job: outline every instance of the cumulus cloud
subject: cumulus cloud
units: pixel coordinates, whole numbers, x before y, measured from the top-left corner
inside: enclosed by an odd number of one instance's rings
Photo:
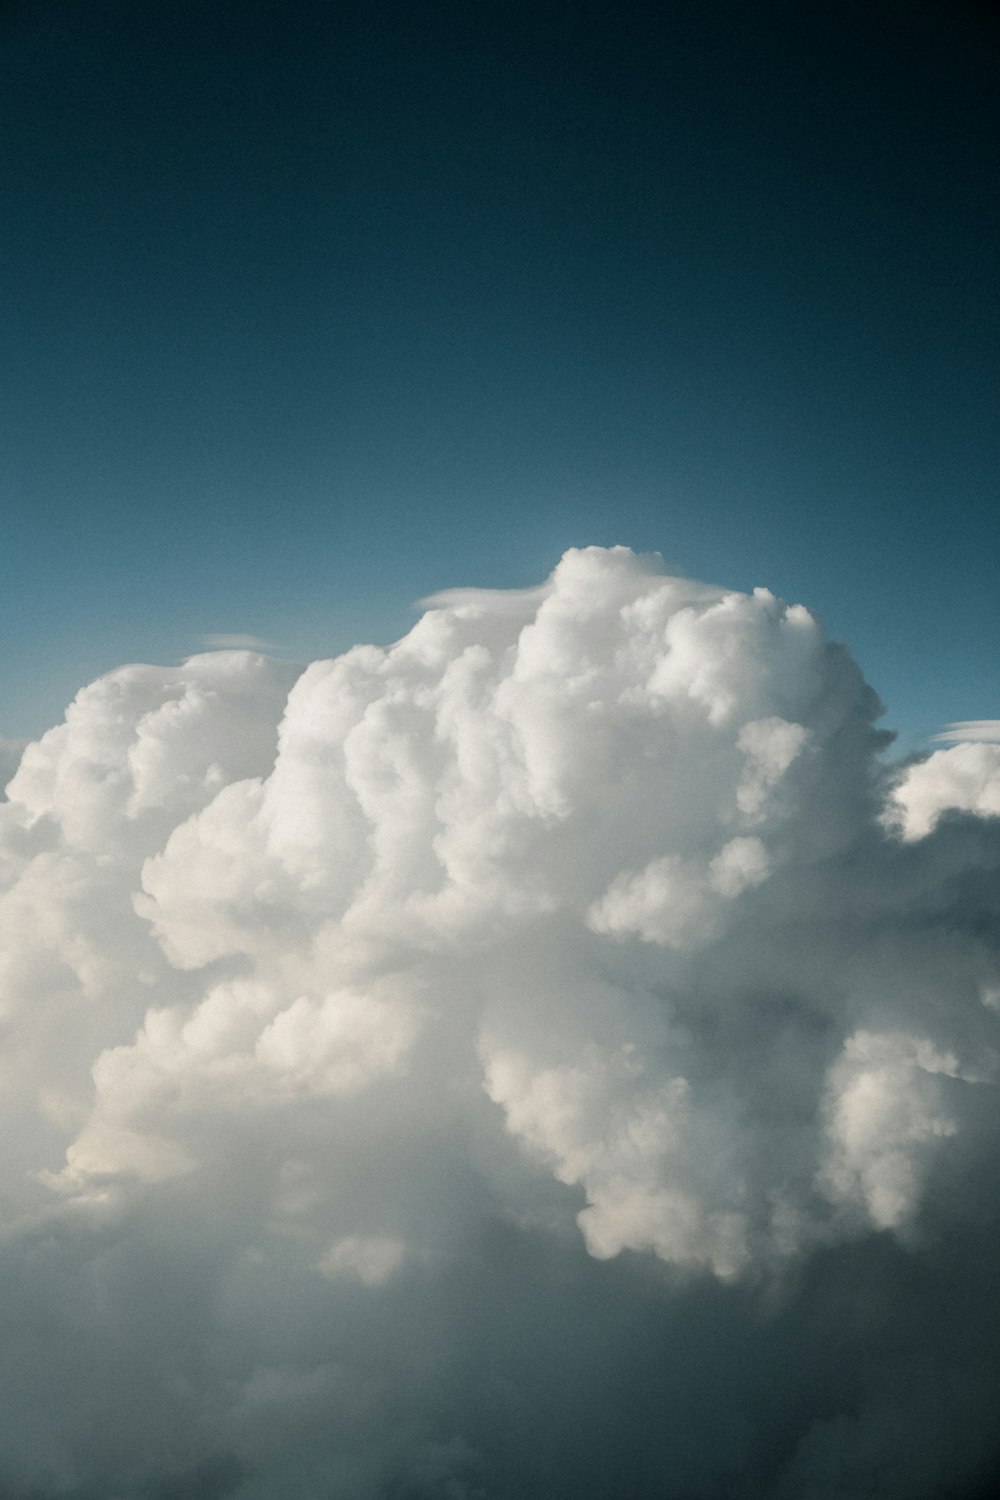
[[[946,811],[964,811],[993,816],[1000,815],[1000,744],[989,742],[963,742],[949,749],[935,752],[911,768],[897,790],[895,806],[906,838],[920,838],[930,831]]]
[[[1000,770],[996,744],[968,739],[901,768],[888,761],[879,701],[852,660],[804,607],[673,578],[626,548],[571,550],[539,589],[438,594],[403,641],[296,668],[237,648],[194,657],[179,668],[125,667],[80,692],[61,724],[24,750],[0,812],[3,1060],[0,1178],[8,1429],[0,1448],[0,1486],[22,1495],[459,1496],[816,1496],[960,1494],[989,1479],[1000,1325],[978,1311],[997,1214],[988,1186],[998,1141]]]

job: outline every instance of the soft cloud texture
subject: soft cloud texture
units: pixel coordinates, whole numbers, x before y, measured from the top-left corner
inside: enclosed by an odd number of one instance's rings
[[[298,669],[243,650],[214,651],[175,668],[125,667],[80,692],[62,724],[26,749],[1,811],[4,1065],[2,1173],[6,1415],[0,1495],[279,1497],[816,1497],[972,1495],[990,1473],[1000,1327],[976,1302],[991,1294],[985,1249],[997,1227],[990,1175],[998,1141],[1000,765],[997,746],[966,741],[904,768],[886,761],[878,698],[806,609],[669,577],[625,549],[570,551],[541,589],[439,595],[404,640]]]
[[[992,816],[1000,815],[1000,744],[963,742],[949,749],[935,752],[925,760],[913,766],[898,788],[895,801],[905,837],[920,838],[933,828],[943,813],[957,810]]]

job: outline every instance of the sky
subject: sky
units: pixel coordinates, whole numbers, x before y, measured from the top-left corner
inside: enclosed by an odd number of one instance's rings
[[[835,637],[849,640],[909,748],[946,723],[996,714],[997,550],[997,29],[988,6],[872,3],[647,4],[369,5],[232,0],[20,0],[0,16],[2,392],[3,648],[0,735],[38,735],[85,682],[125,661],[178,662],[209,635],[250,634],[299,662],[406,632],[416,600],[447,585],[530,586],[571,546],[626,544],[690,575],[744,590],[760,584],[820,612]]]
[[[0,1500],[984,1500],[998,1491],[1000,1387],[1000,714],[997,707],[997,25],[991,5],[901,4],[313,4],[306,0],[21,0],[0,10],[0,512],[5,530],[0,601]]]

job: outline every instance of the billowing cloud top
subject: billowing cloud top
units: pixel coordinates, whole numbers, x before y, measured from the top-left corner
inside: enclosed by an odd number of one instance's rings
[[[60,725],[24,751],[2,814],[3,1192],[9,1423],[0,1463],[8,1494],[326,1496],[706,1495],[932,1496],[977,1480],[991,1462],[985,1361],[998,1350],[995,1325],[947,1307],[946,1276],[976,1285],[980,1239],[995,1212],[983,1189],[997,1142],[1000,745],[965,741],[901,770],[886,764],[878,698],[808,610],[666,576],[625,549],[570,551],[539,590],[438,595],[404,640],[296,669],[245,650],[219,650],[172,669],[125,667],[81,691]],[[599,1437],[652,1405],[656,1421],[636,1427],[618,1473],[597,1457]],[[952,1406],[928,1422],[937,1371],[946,1371]],[[695,1442],[690,1402],[706,1394]]]

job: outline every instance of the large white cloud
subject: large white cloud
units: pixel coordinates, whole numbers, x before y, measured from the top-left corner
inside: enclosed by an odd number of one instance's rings
[[[12,1492],[276,1495],[499,1495],[557,1493],[544,1423],[593,1419],[600,1384],[523,1423],[527,1457],[515,1459],[488,1412],[489,1368],[532,1389],[545,1334],[525,1327],[519,1377],[471,1296],[490,1235],[514,1235],[496,1292],[532,1304],[539,1267],[554,1255],[550,1337],[566,1304],[604,1319],[602,1359],[621,1371],[635,1316],[721,1347],[720,1310],[745,1331],[769,1316],[753,1300],[824,1262],[831,1286],[879,1235],[921,1265],[936,1223],[970,1235],[996,1139],[999,1021],[997,747],[965,742],[900,770],[885,761],[879,702],[847,654],[804,608],[675,579],[624,549],[570,551],[543,588],[511,594],[460,590],[433,600],[405,639],[296,670],[236,649],[193,658],[181,668],[124,667],[81,692],[61,725],[26,750],[0,813],[4,1139],[0,1180],[5,1252],[30,1289],[26,1326],[57,1376],[42,1394],[48,1439],[22,1420],[0,1456]],[[717,1403],[700,1462],[681,1458],[684,1400],[636,1457],[631,1480],[598,1482],[595,1495],[659,1492],[671,1473],[686,1494],[845,1494],[829,1452],[834,1415],[887,1402],[896,1366],[870,1386],[859,1362],[853,1398],[828,1386],[765,1455],[736,1429],[776,1420],[751,1390]],[[135,1390],[160,1407],[157,1422],[134,1415],[96,1447],[71,1409],[73,1331],[82,1329],[94,1390],[112,1400],[115,1337],[136,1367]],[[976,1429],[951,1469],[965,1483],[990,1457]],[[669,1388],[680,1356],[665,1344],[662,1374],[634,1367],[647,1390]],[[955,1389],[979,1390],[976,1361],[959,1363]],[[880,1271],[870,1293],[905,1322]],[[610,1286],[623,1298],[614,1333],[605,1313]],[[917,1420],[903,1404],[899,1443],[913,1439]],[[471,1362],[478,1406],[455,1380]],[[31,1258],[48,1242],[59,1247],[47,1271]]]

